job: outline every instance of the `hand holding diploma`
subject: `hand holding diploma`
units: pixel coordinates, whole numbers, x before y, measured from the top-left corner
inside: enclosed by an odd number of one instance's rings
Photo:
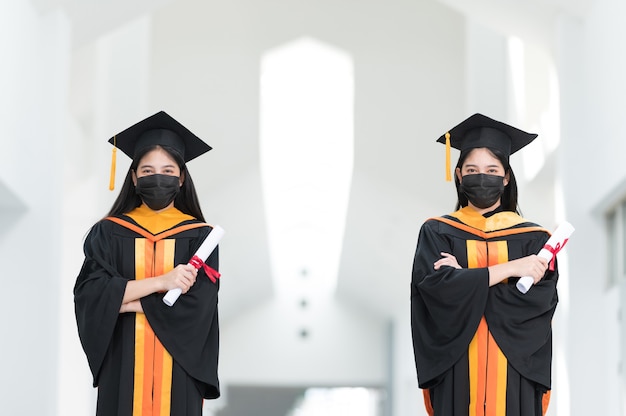
[[[567,242],[574,230],[574,228],[569,222],[564,222],[558,227],[537,255],[543,258],[549,262],[551,262],[556,255],[563,247]],[[529,276],[522,276],[516,284],[517,289],[522,293],[527,293],[527,292],[533,284],[533,278]]]
[[[203,263],[210,255],[216,247],[224,234],[224,229],[216,224],[188,263],[197,269],[204,268],[209,278],[215,283],[220,274]],[[182,292],[181,288],[175,288],[168,291],[162,300],[166,305],[171,306],[174,304]]]

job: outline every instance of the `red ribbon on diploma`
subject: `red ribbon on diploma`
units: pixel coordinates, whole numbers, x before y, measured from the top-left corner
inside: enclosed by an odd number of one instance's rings
[[[213,283],[216,283],[218,278],[221,276],[219,272],[209,266],[200,258],[198,256],[194,255],[189,262],[189,263],[197,269],[203,268],[203,269],[209,278]]]
[[[544,250],[545,249],[551,253],[552,253],[552,258],[550,261],[549,266],[549,270],[554,272],[555,268],[555,264],[556,256],[558,253],[565,245],[568,241],[567,237],[563,242],[564,243],[558,242],[555,247],[553,247],[549,245],[548,244],[544,245]]]

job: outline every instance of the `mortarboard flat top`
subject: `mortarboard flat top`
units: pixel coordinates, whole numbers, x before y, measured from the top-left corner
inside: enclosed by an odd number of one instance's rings
[[[490,118],[478,113],[471,116],[450,130],[449,133],[450,146],[462,151],[474,148],[486,147],[501,150],[507,158],[512,154],[519,150],[534,140],[537,136],[537,134],[528,133],[504,123]],[[436,142],[446,143],[446,133],[439,138]]]
[[[153,145],[162,145],[171,147],[178,151],[186,163],[212,149],[212,148],[176,120],[163,111],[161,111],[128,128],[108,140],[112,144],[121,150],[133,160],[140,150]]]

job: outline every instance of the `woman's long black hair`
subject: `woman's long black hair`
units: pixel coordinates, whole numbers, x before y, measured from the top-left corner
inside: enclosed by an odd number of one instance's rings
[[[139,162],[146,154],[155,149],[160,148],[167,152],[175,161],[179,167],[184,180],[179,192],[175,198],[174,202],[174,206],[182,212],[192,216],[201,221],[205,222],[200,206],[198,197],[191,177],[182,156],[175,150],[169,146],[155,145],[141,150],[135,157],[129,169],[119,194],[107,215],[112,216],[125,214],[131,211],[135,208],[141,205],[142,201],[135,191],[135,187],[132,178],[132,172],[137,170]]]
[[[521,215],[518,204],[518,191],[516,179],[507,157],[499,150],[491,148],[486,148],[493,156],[500,160],[505,170],[505,176],[508,172],[509,178],[508,186],[505,186],[503,194],[501,198],[501,206],[504,211],[512,211],[520,215]],[[468,205],[468,200],[464,193],[460,190],[460,181],[455,171],[454,176],[458,200],[457,199],[456,210],[457,210]],[[468,156],[475,148],[471,148],[462,152],[457,163],[456,168],[461,168],[465,160]]]

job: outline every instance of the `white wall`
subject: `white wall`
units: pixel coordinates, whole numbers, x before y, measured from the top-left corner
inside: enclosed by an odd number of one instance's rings
[[[626,57],[617,51],[623,49],[626,29],[619,21],[626,11],[626,6],[622,1],[604,0],[593,2],[592,8],[583,21],[567,18],[560,20],[557,33],[557,53],[562,95],[562,138],[560,168],[568,216],[577,227],[576,236],[569,249],[570,269],[569,289],[571,298],[568,305],[571,323],[566,335],[571,415],[599,414],[608,415],[622,415],[623,411],[619,406],[620,365],[621,361],[616,352],[619,341],[618,309],[622,309],[614,290],[607,290],[608,272],[604,259],[606,246],[602,218],[594,213],[610,207],[602,207],[602,202],[610,198],[626,176],[623,156],[626,146],[621,133],[626,86],[623,76],[626,66]],[[602,397],[592,397],[588,394],[591,379],[595,381]]]
[[[4,413],[17,415],[54,414],[57,397],[59,306],[60,292],[58,282],[60,270],[62,249],[58,243],[62,231],[60,199],[63,192],[63,150],[64,120],[69,79],[68,74],[70,30],[68,22],[63,13],[56,12],[40,16],[27,2],[15,1],[3,1],[0,5],[0,53],[3,63],[0,73],[0,124],[2,128],[0,143],[3,165],[0,171],[0,181],[11,193],[21,212],[3,209],[1,215],[11,217],[14,223],[0,231],[0,258],[2,263],[3,299],[0,308],[0,354],[3,358],[0,374],[0,399]]]

